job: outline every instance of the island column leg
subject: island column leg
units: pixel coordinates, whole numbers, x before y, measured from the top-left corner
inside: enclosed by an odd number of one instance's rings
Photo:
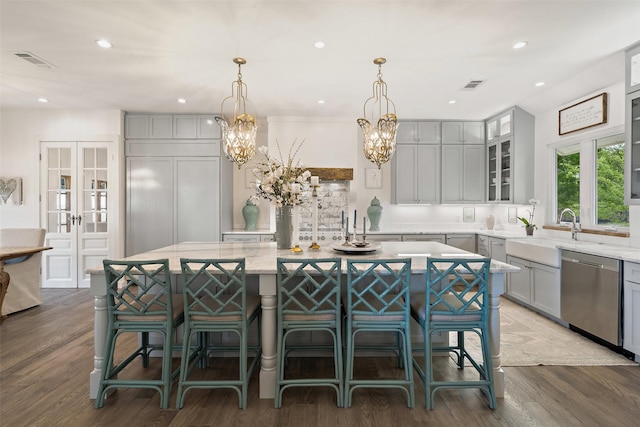
[[[106,287],[104,275],[91,275],[91,288],[94,295],[94,368],[90,375],[90,382],[89,395],[90,399],[96,399],[99,386],[102,374],[107,326],[108,317],[106,295]]]
[[[489,309],[488,313],[489,333],[489,339],[493,370],[494,385],[496,397],[503,398],[505,393],[505,374],[501,365],[500,342],[500,295],[504,293],[504,273],[492,273],[490,278],[489,295]]]
[[[261,275],[259,283],[262,311],[262,329],[261,333],[262,343],[262,350],[261,367],[259,377],[260,388],[259,393],[261,399],[273,399],[275,395],[276,365],[276,328],[277,314],[276,275]]]

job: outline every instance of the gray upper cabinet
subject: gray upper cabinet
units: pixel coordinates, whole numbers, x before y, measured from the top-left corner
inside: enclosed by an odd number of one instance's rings
[[[431,204],[440,202],[440,145],[432,145],[410,144],[403,145],[399,144],[391,163],[392,175],[392,188],[391,193],[392,203],[399,204]]]
[[[629,205],[640,205],[640,44],[626,51],[626,87],[627,93],[626,97],[625,126],[625,203]]]
[[[486,185],[486,201],[492,203],[504,203],[527,204],[534,194],[534,147],[535,117],[516,106],[487,120]]]
[[[195,139],[197,135],[197,115],[173,115],[173,132],[172,136],[176,139]]]
[[[396,139],[398,144],[440,144],[441,140],[440,121],[400,121],[397,131],[397,137]]]
[[[214,114],[131,114],[127,113],[125,117],[125,139],[141,139],[156,140],[173,139],[184,140],[207,139],[220,139],[220,129],[214,118]]]
[[[636,45],[630,48],[626,52],[626,93],[628,94],[640,90],[640,44],[636,44]]]
[[[484,145],[485,141],[484,132],[484,122],[472,122],[450,121],[445,121],[441,123],[442,140],[442,144],[471,144]]]
[[[448,203],[482,203],[484,200],[485,160],[484,162],[485,149],[484,145],[442,145],[442,192],[441,199],[443,204]]]

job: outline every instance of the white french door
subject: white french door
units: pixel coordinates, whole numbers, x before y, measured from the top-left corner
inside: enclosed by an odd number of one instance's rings
[[[41,142],[41,203],[42,221],[47,231],[45,245],[54,249],[43,252],[42,287],[63,288],[90,287],[89,276],[85,272],[87,268],[101,265],[102,259],[107,258],[109,251],[109,220],[112,216],[110,209],[113,204],[109,193],[108,152],[108,142]]]

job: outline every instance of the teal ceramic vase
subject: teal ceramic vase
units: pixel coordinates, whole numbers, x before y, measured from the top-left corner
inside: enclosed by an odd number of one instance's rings
[[[374,197],[371,201],[370,205],[367,209],[367,215],[370,222],[370,226],[369,231],[381,231],[379,226],[382,210],[383,209],[377,197]]]
[[[245,223],[245,230],[255,230],[256,226],[259,216],[260,210],[258,206],[250,199],[248,199],[245,205],[242,210],[243,215]]]

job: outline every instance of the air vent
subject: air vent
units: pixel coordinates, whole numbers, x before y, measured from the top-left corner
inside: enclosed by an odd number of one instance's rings
[[[472,90],[477,88],[483,81],[481,80],[472,80],[462,89]]]
[[[41,68],[45,68],[49,69],[53,68],[57,68],[56,66],[29,52],[26,51],[22,52],[14,52],[14,55]]]

